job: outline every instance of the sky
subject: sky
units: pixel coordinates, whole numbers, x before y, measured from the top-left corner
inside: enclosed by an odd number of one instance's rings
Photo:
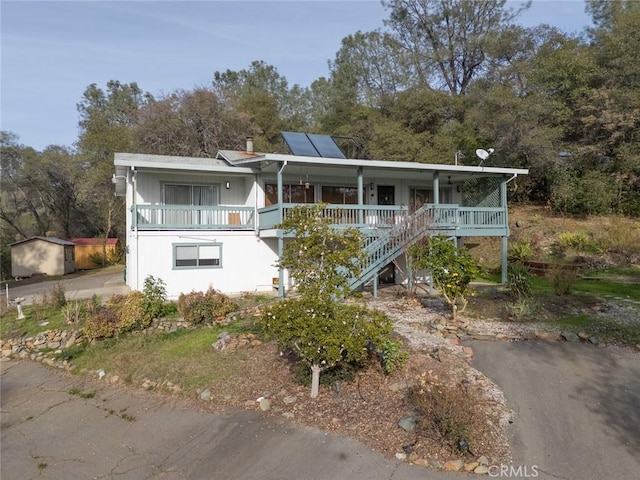
[[[0,129],[18,134],[20,144],[42,150],[50,144],[72,146],[78,137],[78,114],[76,106],[88,86],[94,83],[104,90],[109,80],[118,80],[122,83],[136,82],[141,89],[158,97],[178,90],[210,85],[216,71],[247,69],[255,59],[274,66],[290,85],[297,84],[307,87],[316,79],[329,76],[328,61],[333,60],[343,38],[358,31],[367,32],[384,27],[383,20],[389,16],[378,0],[290,1],[213,1],[132,1],[0,0]],[[580,33],[590,22],[590,17],[584,13],[584,0],[533,0],[532,6],[521,15],[519,23],[529,27],[544,23],[556,26],[567,33]],[[508,6],[517,7],[523,2],[509,0]]]

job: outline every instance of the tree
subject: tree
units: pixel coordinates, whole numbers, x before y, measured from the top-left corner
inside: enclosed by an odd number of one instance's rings
[[[141,150],[147,153],[169,155],[200,157],[215,157],[219,149],[244,149],[246,136],[254,135],[257,131],[252,124],[248,115],[240,113],[233,101],[222,98],[210,89],[198,88],[191,91],[179,90],[140,108],[137,117],[135,132],[133,138]]]
[[[288,269],[296,284],[299,297],[283,300],[267,308],[262,319],[262,325],[267,335],[275,337],[282,351],[290,349],[311,368],[312,376],[311,398],[318,397],[320,372],[341,362],[360,362],[367,358],[371,347],[382,344],[389,339],[392,329],[391,320],[385,315],[358,305],[347,305],[338,303],[338,299],[349,292],[348,278],[359,273],[359,262],[362,258],[361,237],[356,229],[339,230],[330,226],[327,219],[322,216],[323,204],[310,207],[295,207],[280,227],[287,233],[293,233],[294,237],[286,245],[280,265]]]
[[[214,74],[213,89],[223,99],[233,101],[241,112],[249,115],[260,131],[260,136],[256,139],[255,148],[261,151],[272,151],[281,144],[280,131],[285,130],[298,130],[308,127],[311,122],[311,96],[309,90],[296,85],[290,88],[285,77],[281,76],[275,67],[267,64],[263,61],[253,61],[248,69],[237,71],[227,70],[223,72],[216,71]]]
[[[452,317],[455,322],[457,313],[463,312],[468,302],[467,297],[470,293],[469,283],[479,275],[479,266],[466,250],[459,248],[449,239],[443,236],[434,237],[427,237],[424,241],[409,248],[412,268],[417,270],[424,269],[429,271],[435,285],[442,294],[446,301],[452,308]]]
[[[474,79],[485,71],[487,63],[487,49],[494,36],[517,16],[519,12],[504,8],[507,0],[383,0],[383,6],[390,11],[390,19],[385,22],[393,31],[398,41],[406,51],[422,85],[446,89],[453,95],[464,95]]]
[[[83,172],[78,202],[84,221],[92,227],[94,235],[98,235],[104,238],[103,258],[106,254],[106,238],[124,232],[124,197],[115,197],[111,179],[113,174],[113,156],[115,152],[132,152],[139,151],[133,136],[135,126],[140,108],[153,102],[153,96],[147,92],[143,92],[136,83],[124,84],[116,80],[112,80],[107,83],[106,93],[94,83],[88,86],[78,104],[80,136],[77,143],[78,153],[81,157]]]

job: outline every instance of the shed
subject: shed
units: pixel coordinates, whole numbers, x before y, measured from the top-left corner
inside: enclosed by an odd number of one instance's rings
[[[112,258],[117,255],[118,251],[119,241],[117,238],[72,238],[69,240],[75,244],[75,265],[76,269],[81,270],[97,268],[101,266],[92,261],[91,257],[96,255],[101,257],[103,252],[103,244],[106,239],[106,250],[107,258]]]
[[[12,271],[12,277],[29,277],[35,274],[44,274],[53,276],[62,275],[76,271],[75,262],[74,243],[54,237],[45,237],[37,236],[10,244],[11,251]]]

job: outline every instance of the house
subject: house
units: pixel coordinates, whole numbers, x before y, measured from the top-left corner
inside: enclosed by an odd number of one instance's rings
[[[81,270],[98,268],[102,265],[91,259],[96,258],[102,259],[103,251],[103,244],[106,251],[107,258],[112,258],[118,254],[119,242],[118,238],[71,238],[70,241],[75,244],[75,265],[76,269]]]
[[[123,153],[116,153],[114,181],[117,195],[126,195],[127,218],[126,281],[130,288],[140,290],[148,274],[165,281],[169,297],[193,290],[205,290],[210,286],[227,293],[277,290],[281,297],[294,284],[285,271],[276,266],[287,239],[278,226],[294,206],[322,202],[328,204],[323,212],[335,225],[358,227],[366,237],[367,260],[360,278],[351,280],[353,289],[371,283],[375,291],[381,278],[399,284],[407,281],[404,249],[426,235],[443,234],[462,243],[465,237],[492,236],[501,237],[503,281],[506,282],[506,257],[508,235],[507,184],[529,170],[496,167],[452,165],[346,158],[330,136],[282,132],[291,153],[256,153],[249,138],[246,151],[221,150],[214,159]]]
[[[72,242],[53,237],[36,236],[31,238],[20,241],[10,244],[11,251],[12,275],[15,278],[29,277],[35,274],[44,274],[54,276],[64,275],[75,271],[74,250],[75,245]]]

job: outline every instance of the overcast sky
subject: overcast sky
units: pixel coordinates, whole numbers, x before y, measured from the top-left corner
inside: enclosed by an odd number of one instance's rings
[[[327,62],[334,58],[343,38],[360,30],[364,32],[382,28],[386,13],[378,0],[334,1],[110,1],[55,1],[1,0],[0,5],[1,24],[0,129],[19,134],[20,143],[41,150],[51,144],[71,146],[78,137],[76,105],[87,87],[94,82],[103,90],[110,79],[124,83],[137,82],[140,88],[157,96],[179,89],[189,89],[210,84],[215,71],[246,69],[253,60],[262,60],[273,66],[292,84],[308,86],[316,79],[329,74]],[[581,32],[591,19],[585,12],[583,0],[533,0],[533,6],[521,16],[520,23],[528,27],[547,22],[569,33]],[[511,1],[515,8],[523,2]]]

